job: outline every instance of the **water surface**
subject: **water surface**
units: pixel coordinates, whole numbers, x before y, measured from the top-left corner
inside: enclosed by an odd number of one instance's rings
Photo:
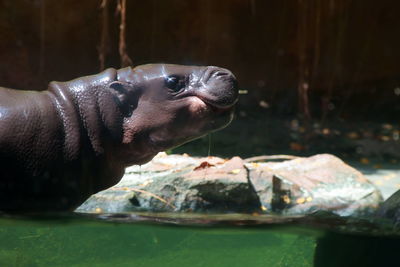
[[[146,222],[123,223],[106,221],[78,216],[74,217],[36,219],[0,218],[0,266],[175,266],[322,266],[390,266],[400,248],[400,240],[391,238],[341,234],[325,230],[312,230],[308,227],[281,224],[277,226],[266,225],[250,226],[236,225],[194,226],[170,224],[157,224]]]

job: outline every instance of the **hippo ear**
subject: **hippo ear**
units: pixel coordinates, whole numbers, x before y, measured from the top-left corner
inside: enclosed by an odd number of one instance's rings
[[[137,105],[137,101],[134,96],[134,90],[133,85],[126,83],[118,81],[115,81],[110,84],[109,85],[109,89],[111,93],[114,97],[114,100],[117,104],[123,114],[127,116],[130,116],[132,112],[136,107]]]

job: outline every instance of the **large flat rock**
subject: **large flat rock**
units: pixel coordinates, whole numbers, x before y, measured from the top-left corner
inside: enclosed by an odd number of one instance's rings
[[[185,155],[169,155],[161,154],[145,165],[127,168],[126,173],[122,180],[115,186],[90,197],[77,211],[91,213],[115,213],[139,211],[172,212],[215,212],[224,213],[235,212],[292,215],[313,213],[317,211],[328,211],[338,215],[365,215],[373,212],[382,200],[379,190],[358,171],[346,164],[335,156],[327,154],[321,154],[306,158],[299,158],[277,162],[246,162],[237,157],[227,160],[215,157],[199,158],[190,157]]]

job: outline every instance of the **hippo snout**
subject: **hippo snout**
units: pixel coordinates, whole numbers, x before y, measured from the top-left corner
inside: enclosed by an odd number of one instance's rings
[[[230,108],[237,102],[238,98],[238,84],[236,78],[231,71],[227,70],[228,69],[212,66],[206,67],[202,76],[200,80],[202,85],[199,89],[202,96],[202,100],[216,108],[225,109]]]
[[[201,78],[204,83],[207,83],[210,79],[215,78],[222,77],[230,79],[232,76],[234,79],[234,76],[230,70],[214,66],[209,66],[207,67],[206,67],[204,72],[202,78]]]

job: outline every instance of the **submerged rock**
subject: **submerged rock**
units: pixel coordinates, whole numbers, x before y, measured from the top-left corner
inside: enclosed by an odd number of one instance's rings
[[[363,175],[334,156],[326,154],[322,154],[307,158],[298,158],[281,162],[256,163],[246,162],[238,157],[227,160],[215,157],[195,158],[183,155],[164,155],[155,158],[148,165],[129,167],[121,182],[115,186],[90,197],[77,211],[91,213],[95,212],[116,213],[138,211],[171,212],[217,212],[224,213],[229,212],[277,214],[292,215],[313,213],[317,211],[327,211],[340,215],[362,215],[375,209],[382,200],[380,193]]]
[[[377,217],[380,218],[386,219],[391,222],[392,222],[394,226],[399,227],[400,225],[400,190],[398,190],[383,203],[382,204],[379,208],[376,213]]]

